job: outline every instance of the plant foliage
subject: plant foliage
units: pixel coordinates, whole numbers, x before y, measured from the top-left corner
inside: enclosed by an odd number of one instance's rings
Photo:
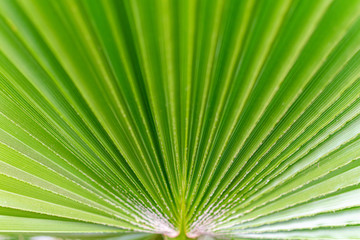
[[[238,239],[246,238],[291,239],[360,238],[360,0],[54,0],[0,0],[0,231],[5,239],[43,235],[70,238],[149,239],[162,238],[199,238]]]

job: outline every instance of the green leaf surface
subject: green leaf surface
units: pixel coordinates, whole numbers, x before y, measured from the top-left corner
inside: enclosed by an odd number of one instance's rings
[[[360,239],[360,0],[182,0],[0,0],[0,227],[1,239],[170,239]]]

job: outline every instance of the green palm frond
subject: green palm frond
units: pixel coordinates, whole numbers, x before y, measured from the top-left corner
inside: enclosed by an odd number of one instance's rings
[[[268,239],[360,239],[360,0],[354,0],[30,0],[0,0],[0,239],[37,239],[41,236],[68,239],[161,239],[165,238]]]

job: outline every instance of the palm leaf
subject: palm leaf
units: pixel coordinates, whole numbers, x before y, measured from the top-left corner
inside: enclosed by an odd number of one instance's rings
[[[242,239],[256,238],[277,239],[360,239],[360,0],[249,0],[180,0],[1,0],[0,5],[0,227],[1,239],[54,237],[84,239],[130,239],[193,238]]]

